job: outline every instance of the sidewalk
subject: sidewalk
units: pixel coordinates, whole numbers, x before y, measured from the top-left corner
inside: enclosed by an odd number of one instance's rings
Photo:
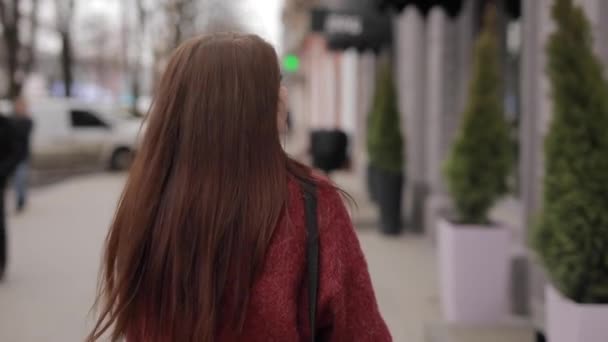
[[[368,200],[363,177],[350,173],[336,173],[332,178],[338,186],[349,193],[357,201],[358,208],[352,211],[353,221],[358,231],[361,243],[368,260],[371,275],[377,294],[379,305],[396,342],[533,342],[533,329],[529,323],[517,318],[507,318],[505,322],[495,326],[485,327],[465,326],[446,323],[441,319],[437,272],[436,267],[436,249],[432,244],[430,237],[405,232],[401,237],[382,237],[377,230],[377,208]],[[507,215],[513,211],[514,203],[508,202],[502,206],[498,214]]]
[[[435,261],[434,252],[429,243],[425,238],[417,236],[406,236],[395,238],[388,238],[380,236],[376,231],[368,229],[360,231],[359,236],[367,260],[380,308],[392,334],[395,342],[426,342],[426,327],[428,323],[439,320],[439,302],[435,269]]]
[[[332,180],[355,200],[357,207],[351,209],[354,224],[359,236],[367,261],[381,311],[391,331],[395,342],[426,342],[426,328],[430,322],[435,322],[440,319],[438,289],[437,285],[435,252],[430,240],[423,236],[410,233],[405,233],[398,237],[389,237],[381,235],[377,226],[377,208],[369,201],[362,177],[352,173],[339,172],[332,176]]]
[[[73,342],[82,341],[88,329],[87,316],[94,299],[101,247],[119,195],[123,184],[123,177],[115,175],[96,175],[38,189],[33,191],[28,211],[22,216],[10,216],[9,223],[10,258],[7,278],[0,286],[0,341],[13,342]]]
[[[24,216],[12,216],[9,220],[11,256],[7,281],[0,285],[0,341],[23,342],[54,342],[81,341],[88,328],[87,315],[94,298],[101,247],[124,181],[122,176],[102,174],[85,177],[35,190],[31,198],[31,206]],[[436,294],[433,250],[424,238],[413,236],[386,238],[367,225],[360,230],[361,243],[367,257],[381,310],[397,342],[423,342],[423,326],[425,322],[438,318],[438,302]],[[360,194],[355,187],[348,187],[350,179],[342,177],[337,181],[355,197],[360,207],[359,214],[370,213],[369,205],[360,200]]]

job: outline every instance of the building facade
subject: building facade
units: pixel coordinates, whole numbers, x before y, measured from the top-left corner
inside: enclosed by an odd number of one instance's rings
[[[392,51],[406,155],[407,189],[403,203],[412,226],[422,229],[433,239],[436,217],[450,204],[441,173],[442,166],[455,136],[467,98],[474,43],[481,26],[483,9],[488,0],[464,0],[455,8],[407,5],[402,11],[389,13],[392,27]],[[544,276],[527,245],[529,224],[540,209],[543,171],[543,143],[552,112],[546,68],[545,46],[553,27],[550,11],[553,0],[534,0],[497,1],[499,26],[502,39],[502,58],[504,70],[505,111],[518,139],[517,167],[514,176],[515,192],[495,209],[496,218],[506,222],[513,230],[513,271],[512,290],[514,313],[527,316],[542,330],[544,325],[543,300]],[[374,1],[292,1],[286,3],[286,10],[294,9],[293,4],[299,4],[296,11],[301,17],[295,35],[290,20],[285,16],[286,52],[303,56],[304,68],[292,78],[296,84],[292,106],[297,117],[305,123],[301,127],[305,136],[307,130],[318,127],[339,127],[350,134],[354,168],[363,178],[366,162],[365,143],[366,119],[373,93],[376,64],[381,55],[376,51],[359,46],[347,47],[333,43],[327,35],[303,26],[303,22],[310,23],[311,9],[318,5],[336,12],[349,11],[355,16],[362,12],[378,10]],[[576,0],[584,9],[592,24],[596,52],[608,67],[608,0]]]

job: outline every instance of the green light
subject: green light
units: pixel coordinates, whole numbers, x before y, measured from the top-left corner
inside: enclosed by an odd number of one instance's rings
[[[295,55],[291,54],[287,55],[283,58],[283,67],[285,71],[290,72],[296,72],[299,70],[300,62],[299,57]]]

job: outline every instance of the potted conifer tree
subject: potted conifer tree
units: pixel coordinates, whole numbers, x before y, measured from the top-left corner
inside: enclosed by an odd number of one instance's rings
[[[369,189],[371,196],[380,207],[380,224],[382,232],[389,234],[397,234],[401,231],[402,219],[401,201],[404,181],[403,170],[403,142],[400,127],[400,121],[392,70],[389,63],[385,63],[380,67],[377,78],[374,99],[368,122],[367,144],[369,157],[368,178]]]
[[[550,280],[546,290],[546,333],[550,342],[608,342],[608,86],[599,60],[594,54],[590,26],[581,8],[573,5],[572,0],[556,0],[553,6],[552,13],[556,28],[550,37],[547,48],[548,58],[548,69],[553,105],[553,117],[545,143],[545,164],[543,209],[538,223],[534,230],[533,244],[546,270]]]
[[[489,212],[497,200],[507,192],[508,177],[512,163],[509,127],[503,111],[499,52],[495,24],[495,7],[489,6],[486,12],[484,27],[475,45],[474,64],[467,105],[462,120],[460,130],[445,166],[445,178],[454,209],[454,216],[440,220],[438,232],[439,273],[443,314],[447,321],[465,323],[488,323],[500,321],[508,312],[508,283],[510,235],[508,229],[489,220]]]

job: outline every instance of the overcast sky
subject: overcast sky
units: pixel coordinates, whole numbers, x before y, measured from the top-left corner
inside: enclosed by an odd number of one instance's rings
[[[259,34],[269,41],[280,51],[281,28],[280,11],[284,0],[245,0],[245,5],[244,3],[246,17],[251,19],[255,18],[253,21],[248,23],[252,28],[255,33]]]
[[[236,0],[243,3],[240,11],[241,17],[245,20],[244,23],[251,31],[260,35],[268,40],[280,50],[281,27],[280,20],[280,10],[282,6],[283,0]],[[80,0],[77,9],[77,16],[81,18],[97,13],[104,14],[108,16],[117,26],[120,22],[120,4],[122,0]],[[42,0],[42,17],[52,17],[53,5],[52,7],[53,0]],[[58,48],[58,41],[53,41],[53,39],[45,36],[41,38],[42,42],[41,47]],[[234,0],[219,0],[222,1],[236,1]]]

